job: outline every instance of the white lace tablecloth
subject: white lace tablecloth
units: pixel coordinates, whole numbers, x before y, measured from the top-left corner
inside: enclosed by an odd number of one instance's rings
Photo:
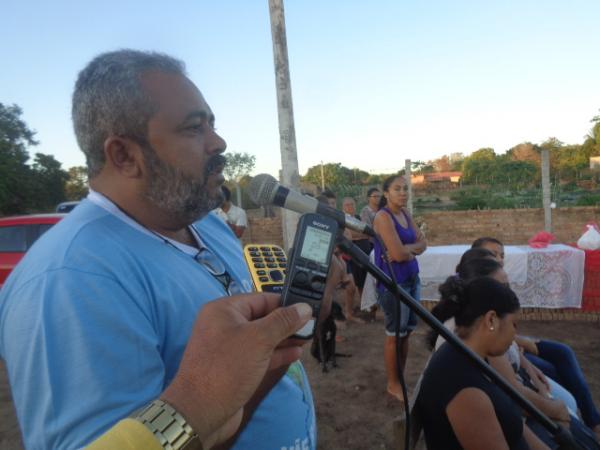
[[[518,296],[523,307],[555,308],[581,307],[583,284],[585,253],[581,250],[561,244],[556,244],[543,249],[536,249],[525,246],[505,246],[505,268],[512,288]],[[448,277],[453,274],[461,256],[469,247],[464,245],[429,247],[424,254],[418,257],[422,289],[421,298],[425,300],[439,300],[438,286]]]

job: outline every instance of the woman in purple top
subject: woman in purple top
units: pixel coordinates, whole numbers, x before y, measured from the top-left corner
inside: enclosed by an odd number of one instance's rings
[[[420,283],[418,275],[419,269],[415,256],[424,252],[426,248],[425,236],[416,227],[406,207],[408,196],[408,187],[404,177],[400,175],[394,175],[385,180],[383,186],[383,196],[380,203],[380,209],[375,217],[374,224],[374,229],[381,237],[387,249],[390,262],[397,282],[406,291],[416,300],[420,300]],[[399,380],[396,352],[395,331],[398,325],[400,332],[400,369],[404,372],[408,350],[408,341],[410,333],[416,327],[416,316],[404,303],[400,304],[401,312],[400,324],[396,324],[396,309],[399,305],[399,301],[382,286],[378,285],[379,303],[384,312],[386,333],[384,348],[384,356],[387,379],[387,389],[388,393],[403,402],[404,398]],[[380,268],[389,274],[389,269],[384,257],[383,250],[380,244],[376,240],[375,245],[375,261]]]

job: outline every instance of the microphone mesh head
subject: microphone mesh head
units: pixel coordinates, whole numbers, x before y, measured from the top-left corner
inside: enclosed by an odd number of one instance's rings
[[[275,178],[269,174],[259,174],[252,179],[250,183],[248,192],[249,196],[254,203],[260,206],[271,204],[275,196],[279,184]]]

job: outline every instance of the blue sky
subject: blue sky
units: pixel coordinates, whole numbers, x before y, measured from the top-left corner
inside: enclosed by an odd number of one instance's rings
[[[285,9],[300,174],[321,161],[336,162],[374,172],[390,172],[403,167],[404,159],[427,160],[454,152],[469,153],[482,147],[493,147],[498,154],[523,141],[541,142],[552,135],[567,143],[580,143],[591,127],[589,120],[600,110],[600,35],[597,23],[600,12],[598,0],[544,1],[422,1],[286,0]],[[267,0],[157,2],[152,0],[56,1],[2,0],[0,103],[21,105],[27,124],[36,131],[40,146],[29,150],[52,154],[66,167],[85,163],[75,141],[70,120],[70,99],[77,72],[97,53],[118,48],[150,49],[170,53],[186,62],[191,79],[198,85],[217,116],[217,126],[230,151],[254,154],[257,161],[255,173],[268,172],[276,175],[280,165],[279,143],[272,48]]]

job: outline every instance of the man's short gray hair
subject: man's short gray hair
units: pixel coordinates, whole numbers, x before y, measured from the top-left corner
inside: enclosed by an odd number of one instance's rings
[[[89,178],[96,176],[102,169],[105,163],[104,150],[104,142],[111,135],[124,136],[143,141],[147,135],[147,123],[157,109],[141,85],[141,76],[150,71],[157,71],[177,74],[186,76],[184,63],[165,54],[124,49],[99,55],[95,58],[79,73],[72,99],[72,116],[75,134],[79,145],[86,157]]]

